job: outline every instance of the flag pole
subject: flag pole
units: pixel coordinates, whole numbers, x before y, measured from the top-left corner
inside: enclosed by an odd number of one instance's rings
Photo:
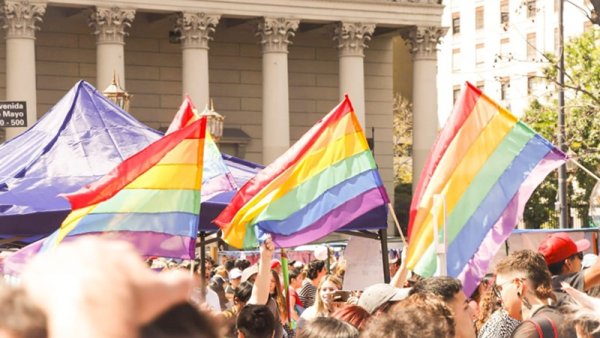
[[[600,181],[600,177],[599,177],[593,173],[593,172],[586,168],[576,160],[574,158],[570,158],[568,159],[572,162],[587,173],[595,179],[595,180]]]
[[[399,223],[393,207],[392,207],[391,203],[388,203],[388,209],[390,210],[393,217],[393,219],[397,229],[398,230],[401,237],[401,239],[405,248],[409,246],[408,245],[402,230]]]
[[[446,238],[446,209],[445,196],[442,194],[437,194],[433,196],[434,202],[441,201],[442,204],[443,220],[442,228],[443,236],[441,244],[439,238],[438,232],[439,233],[438,215],[434,214],[434,208],[431,209],[430,212],[433,217],[433,228],[436,254],[438,258],[438,272],[440,276],[447,276],[446,245],[447,247]]]

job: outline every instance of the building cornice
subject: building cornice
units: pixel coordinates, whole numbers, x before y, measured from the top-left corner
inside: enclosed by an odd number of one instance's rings
[[[172,12],[201,12],[217,14],[227,17],[283,17],[299,19],[303,22],[327,22],[336,21],[359,22],[369,22],[376,23],[378,27],[399,27],[407,25],[440,26],[443,6],[430,0],[402,0],[398,1],[384,0],[361,1],[335,0],[219,0],[212,1],[198,0],[172,0],[168,1],[150,0],[48,0],[48,5],[118,7],[135,9],[139,11]]]

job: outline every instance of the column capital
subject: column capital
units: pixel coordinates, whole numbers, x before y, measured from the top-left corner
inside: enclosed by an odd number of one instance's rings
[[[263,53],[270,52],[279,52],[288,53],[288,46],[292,42],[288,39],[295,35],[295,32],[298,28],[300,20],[294,19],[290,19],[281,17],[277,18],[269,17],[265,17],[258,21],[256,37],[259,36],[261,40],[260,43],[263,48]]]
[[[448,28],[435,26],[418,26],[418,27],[400,32],[403,38],[407,44],[409,51],[415,59],[436,59],[437,46],[440,42],[441,37],[446,34]]]
[[[129,34],[124,30],[130,26],[135,16],[135,10],[131,9],[124,9],[117,7],[96,7],[95,11],[92,12],[89,19],[89,26],[94,29],[94,34],[97,38],[97,43],[119,43],[124,44],[124,37]]]
[[[182,48],[197,48],[208,49],[208,42],[213,39],[211,35],[213,34],[220,19],[220,15],[212,15],[202,12],[198,13],[180,12],[177,18],[175,30],[181,33],[180,41],[182,41]]]
[[[337,46],[340,56],[359,56],[364,57],[364,50],[367,46],[367,42],[371,40],[371,37],[375,29],[375,24],[355,22],[352,23],[348,22],[338,22],[334,27],[334,34],[333,39],[337,41]]]
[[[35,31],[41,29],[35,24],[42,22],[42,18],[45,13],[46,7],[45,3],[25,1],[20,0],[18,1],[5,0],[0,7],[0,14],[2,21],[2,28],[7,31],[6,38],[26,38],[35,39]]]

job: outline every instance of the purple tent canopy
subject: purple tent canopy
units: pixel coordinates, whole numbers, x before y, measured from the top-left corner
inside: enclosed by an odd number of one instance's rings
[[[66,199],[59,197],[60,193],[73,192],[103,176],[128,157],[136,153],[161,137],[161,133],[144,125],[112,103],[87,82],[80,81],[52,108],[34,125],[22,134],[0,146],[0,237],[31,236],[32,240],[56,230],[70,211],[70,206]],[[210,223],[227,204],[233,194],[216,195],[210,200],[203,203],[200,230],[216,231],[216,227]],[[225,162],[229,166],[238,184],[242,184],[263,167],[228,155],[224,155]]]

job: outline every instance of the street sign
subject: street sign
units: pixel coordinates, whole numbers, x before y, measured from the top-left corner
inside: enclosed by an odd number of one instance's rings
[[[27,127],[27,110],[25,101],[0,101],[0,128],[21,127]]]

